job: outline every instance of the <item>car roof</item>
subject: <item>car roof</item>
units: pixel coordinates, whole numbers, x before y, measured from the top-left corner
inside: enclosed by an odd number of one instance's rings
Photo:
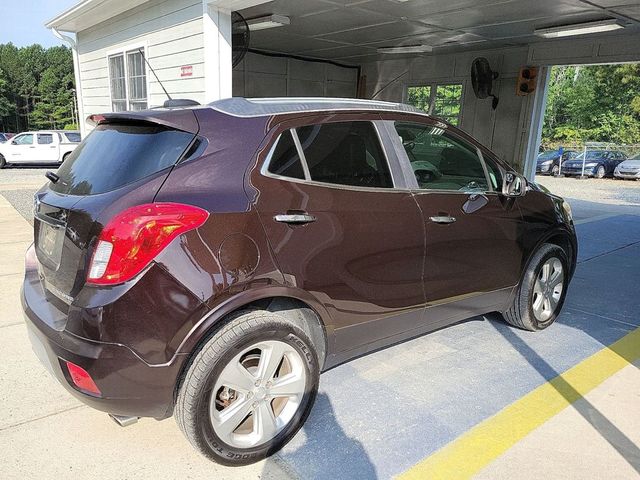
[[[407,113],[427,115],[424,111],[406,104],[372,100],[341,98],[313,97],[248,98],[234,97],[227,99],[220,100],[210,103],[209,107],[226,114],[238,117],[256,117],[310,112],[337,111],[367,111],[386,112]]]

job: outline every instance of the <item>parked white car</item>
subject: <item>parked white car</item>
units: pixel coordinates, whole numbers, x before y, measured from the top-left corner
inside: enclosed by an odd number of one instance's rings
[[[0,144],[0,169],[9,164],[34,164],[41,163],[60,164],[80,143],[80,133],[76,131],[38,131],[36,132],[25,132],[17,135],[4,143]]]
[[[614,172],[614,176],[617,178],[626,179],[633,179],[640,180],[640,154],[632,158],[624,161],[617,166]]]

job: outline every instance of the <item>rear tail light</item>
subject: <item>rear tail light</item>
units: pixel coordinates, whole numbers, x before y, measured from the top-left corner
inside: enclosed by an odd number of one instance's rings
[[[121,283],[131,279],[139,273],[176,237],[186,232],[200,227],[208,218],[209,212],[194,206],[172,203],[152,203],[132,207],[116,215],[103,229],[98,240],[89,268],[87,280],[91,284],[108,285]]]
[[[69,361],[64,361],[70,377],[76,387],[82,391],[96,396],[100,396],[101,392],[87,371],[81,367]]]

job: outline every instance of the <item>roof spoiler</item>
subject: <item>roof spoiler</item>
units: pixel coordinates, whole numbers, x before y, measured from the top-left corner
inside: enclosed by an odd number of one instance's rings
[[[133,112],[133,111],[109,113],[97,114],[92,115],[87,118],[87,122],[94,126],[106,123],[119,122],[141,122],[152,123],[183,131],[190,133],[197,134],[200,129],[196,116],[192,110],[188,109],[180,110],[148,110]]]

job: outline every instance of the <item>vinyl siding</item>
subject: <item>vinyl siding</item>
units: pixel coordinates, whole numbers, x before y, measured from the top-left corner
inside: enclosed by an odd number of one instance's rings
[[[111,110],[107,55],[129,47],[146,46],[147,59],[170,94],[175,97],[190,98],[200,102],[204,102],[204,63],[202,2],[195,0],[152,0],[81,32],[77,36],[84,116]],[[159,106],[166,100],[165,94],[152,73],[147,68],[148,100],[150,107]],[[181,66],[193,66],[192,76],[181,78]]]

